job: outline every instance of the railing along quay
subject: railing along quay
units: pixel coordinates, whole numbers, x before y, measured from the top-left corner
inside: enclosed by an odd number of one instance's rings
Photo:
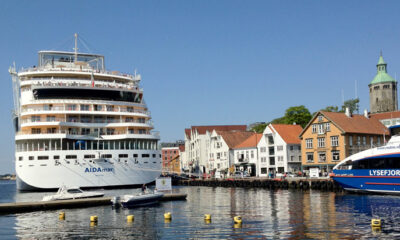
[[[332,191],[338,192],[339,191],[343,191],[342,187],[331,179],[271,179],[237,178],[229,178],[227,179],[207,179],[201,180],[197,179],[191,180],[178,180],[176,183],[177,185],[192,186],[225,187],[233,187],[256,188],[281,189],[290,189],[307,190],[311,189],[315,190]]]

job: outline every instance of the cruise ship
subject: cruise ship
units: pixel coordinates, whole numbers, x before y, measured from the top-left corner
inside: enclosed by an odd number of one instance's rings
[[[96,54],[80,53],[77,47],[77,35],[75,35],[75,48],[72,52],[56,51],[38,51],[39,61],[37,65],[26,69],[17,70],[14,64],[9,70],[13,82],[14,100],[13,120],[15,129],[15,166],[17,178],[17,189],[24,190],[56,189],[62,186],[77,186],[83,188],[107,188],[142,185],[153,181],[161,174],[161,153],[158,146],[159,133],[154,131],[150,113],[143,98],[143,91],[139,85],[142,77],[138,74],[131,75],[106,70],[104,56]]]

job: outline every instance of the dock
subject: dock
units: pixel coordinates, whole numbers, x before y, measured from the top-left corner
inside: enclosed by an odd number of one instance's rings
[[[60,209],[77,208],[92,207],[97,206],[112,205],[111,201],[112,197],[102,197],[98,198],[94,198],[78,199],[67,200],[45,201],[26,202],[22,202],[4,203],[0,204],[0,214],[8,214],[26,212],[39,211]],[[161,201],[186,200],[187,194],[175,193],[167,193],[162,197]]]
[[[226,179],[209,179],[183,180],[179,180],[176,185],[191,186],[196,186],[219,187],[232,187],[255,188],[282,189],[288,189],[307,190],[311,189],[316,190],[328,191],[332,191],[336,192],[343,191],[343,188],[337,183],[330,179],[303,179],[305,178],[299,179],[295,178],[287,179],[281,179],[247,178],[230,178]]]

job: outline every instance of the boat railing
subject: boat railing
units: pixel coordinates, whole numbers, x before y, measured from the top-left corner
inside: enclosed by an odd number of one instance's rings
[[[141,79],[141,75],[139,74],[133,75],[125,73],[122,73],[118,71],[102,70],[97,70],[90,68],[85,68],[75,67],[73,68],[60,65],[57,66],[55,67],[44,66],[40,67],[20,68],[19,73],[33,72],[46,71],[62,71],[79,72],[94,73],[99,74],[103,74],[115,76],[118,76],[131,79],[137,81]]]
[[[74,135],[83,137],[100,138],[100,140],[103,136],[120,135],[134,134],[135,135],[150,135],[154,137],[159,137],[159,134],[149,131],[127,130],[129,131],[123,130],[125,131],[109,131],[101,132],[99,136],[97,133],[95,133],[83,134],[76,130],[58,130],[51,132],[42,132],[44,133],[38,132],[34,132],[25,130],[23,131],[19,131],[15,134],[18,135],[42,135],[51,134],[49,135],[55,134],[59,134]]]
[[[59,122],[80,123],[95,123],[93,124],[102,123],[107,123],[105,124],[114,123],[136,123],[145,124],[151,127],[153,127],[153,121],[149,120],[148,121],[144,121],[136,119],[137,120],[132,120],[124,119],[126,120],[120,119],[104,119],[84,120],[80,120],[77,118],[70,118],[66,117],[68,118],[48,118],[44,119],[36,118],[21,119],[21,124],[32,123]]]
[[[22,108],[21,111],[23,113],[29,112],[46,111],[71,111],[84,112],[88,112],[88,114],[92,114],[94,112],[117,112],[136,113],[140,113],[149,116],[151,111],[147,111],[129,108],[123,107],[117,108],[119,107],[112,108],[102,107],[100,110],[99,108],[95,109],[90,106],[88,109],[81,109],[76,107],[72,107],[67,105],[65,106],[54,106],[50,107],[46,106],[40,107],[34,107]]]

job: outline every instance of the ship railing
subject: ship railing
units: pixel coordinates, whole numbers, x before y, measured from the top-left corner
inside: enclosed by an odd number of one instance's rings
[[[59,131],[47,132],[42,132],[44,133],[39,132],[25,131],[20,131],[15,134],[18,135],[32,135],[61,134],[74,135],[78,136],[87,137],[98,138],[98,134],[96,133],[83,134],[80,132],[72,130],[57,130]],[[120,135],[132,134],[139,135],[151,135],[155,137],[159,137],[159,135],[152,133],[154,132],[148,131],[139,131],[130,130],[126,131],[111,131],[101,132],[99,136],[100,136],[100,140],[103,136]]]
[[[153,127],[153,121],[131,120],[111,119],[104,119],[84,120],[80,120],[76,118],[70,118],[64,119],[66,118],[60,118],[40,119],[35,119],[29,118],[31,119],[21,119],[21,123],[23,124],[28,123],[33,123],[54,122],[60,122],[81,123],[107,123],[105,124],[114,123],[136,123],[145,124],[151,127]]]
[[[72,79],[67,81],[73,81],[71,82],[64,82],[60,80],[48,79],[38,80],[34,79],[36,80],[26,80],[21,82],[21,86],[27,85],[31,84],[32,86],[43,87],[41,86],[48,87],[84,87],[88,88],[89,87],[109,89],[109,88],[116,89],[125,89],[127,90],[143,92],[143,89],[138,87],[133,84],[125,84],[113,83],[102,81],[94,80],[93,84],[90,80],[80,80]]]
[[[90,68],[85,68],[75,67],[77,68],[66,67],[61,65],[58,67],[50,67],[46,66],[40,67],[20,68],[19,73],[33,72],[44,71],[62,71],[81,72],[94,73],[101,74],[105,74],[115,76],[119,76],[132,79],[133,80],[137,81],[141,79],[141,75],[140,74],[132,75],[127,73],[123,73],[118,71],[102,70],[97,70]]]
[[[136,113],[140,113],[145,115],[150,116],[150,111],[147,111],[135,109],[120,107],[122,108],[117,108],[109,109],[111,108],[102,107],[102,109],[92,109],[94,108],[90,107],[87,109],[82,109],[74,107],[68,106],[54,106],[50,107],[46,106],[47,107],[34,107],[22,108],[21,111],[23,113],[27,112],[48,111],[77,111],[81,112],[85,111],[86,112],[91,112],[88,114],[92,114],[92,112],[119,112]]]

